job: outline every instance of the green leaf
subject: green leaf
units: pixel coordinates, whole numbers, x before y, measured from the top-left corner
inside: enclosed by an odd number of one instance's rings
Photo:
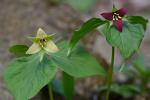
[[[60,51],[54,54],[51,54],[51,59],[52,57],[53,62],[55,62],[57,66],[63,70],[63,71],[72,76],[77,77],[83,77],[97,75],[105,75],[105,72],[103,68],[97,63],[96,59],[95,59],[82,48],[80,47],[79,49],[79,47],[73,50],[72,54],[71,54],[68,58],[66,54],[67,50],[67,46],[68,48],[67,44],[69,43],[65,42],[61,42],[63,43],[59,43],[61,44],[59,45],[58,46],[60,50]]]
[[[134,66],[135,70],[137,70],[139,74],[141,74],[142,77],[147,70],[146,66],[145,62],[146,64],[144,56],[141,52],[141,54],[138,54],[138,55],[133,63],[133,68]]]
[[[144,30],[141,24],[132,24],[125,22],[123,24],[123,30],[124,31],[120,32],[112,25],[111,26],[107,24],[103,25],[102,30],[103,35],[105,36],[108,43],[113,46],[119,48],[120,51],[122,55],[125,59],[129,57],[135,52],[137,51],[139,47],[144,36]]]
[[[138,55],[133,63],[133,70],[132,71],[135,77],[137,78],[137,76],[139,80],[140,79],[143,84],[146,85],[150,79],[149,75],[150,77],[150,71],[146,66],[144,56],[142,53],[138,53],[140,54]]]
[[[136,85],[132,84],[134,85],[119,85],[116,84],[112,85],[112,91],[121,95],[124,97],[130,97],[136,93],[139,93],[140,91],[140,87]]]
[[[45,56],[41,62],[40,61],[40,55],[38,54],[34,55],[25,57],[21,57],[14,60],[10,62],[4,74],[4,81],[6,85],[6,86],[14,96],[16,100],[27,100],[31,98],[37,94],[40,90],[43,87],[51,81],[51,80],[54,76],[57,70],[57,67]]]
[[[74,83],[75,85],[74,78],[73,77],[64,72],[63,73],[63,77],[62,81],[64,89],[65,99],[66,100],[73,100],[74,92]]]
[[[112,84],[111,91],[112,92],[114,92],[126,98],[130,97],[137,93],[141,92],[141,90],[139,86],[135,84],[130,84],[122,85],[116,84]],[[101,93],[102,92],[107,90],[107,86],[104,86],[100,88]]]
[[[141,16],[128,16],[126,17],[129,22],[133,24],[139,24],[143,25],[144,30],[146,30],[147,24],[148,22],[149,21]]]
[[[73,32],[73,36],[72,37],[69,45],[69,49],[68,53],[69,55],[72,49],[81,38],[82,38],[88,33],[92,31],[99,26],[104,24],[105,23],[107,22],[105,21],[104,21],[99,18],[93,18],[91,19],[90,19],[84,23],[84,24],[81,26],[82,27],[77,30]]]
[[[9,50],[10,52],[18,56],[23,56],[27,54],[25,54],[28,49],[28,46],[24,45],[15,45],[9,48]]]

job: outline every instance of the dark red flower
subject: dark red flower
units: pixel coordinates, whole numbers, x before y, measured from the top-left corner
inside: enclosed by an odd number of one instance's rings
[[[123,8],[120,9],[114,12],[103,13],[101,14],[104,18],[108,20],[113,21],[114,26],[121,32],[122,32],[122,19],[125,15],[127,13],[127,9]]]

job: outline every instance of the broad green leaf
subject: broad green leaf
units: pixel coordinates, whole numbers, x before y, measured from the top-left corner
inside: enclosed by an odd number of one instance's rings
[[[15,100],[27,100],[31,98],[37,94],[40,90],[43,87],[51,81],[51,80],[54,76],[57,70],[57,67],[45,56],[41,62],[40,59],[40,55],[38,54],[34,55],[33,55],[25,57],[21,57],[14,60],[9,63],[7,68],[4,74],[4,81],[6,85],[6,86],[14,96],[15,98]]]
[[[53,79],[50,84],[51,84],[51,86],[54,92],[55,91],[57,93],[58,93],[64,96],[64,89],[61,81],[59,80]]]
[[[141,54],[139,54],[133,63],[133,68],[132,72],[133,72],[135,77],[137,78],[137,76],[139,80],[140,79],[143,84],[146,85],[150,79],[149,75],[150,77],[150,70],[146,67],[145,62],[144,56],[141,52]]]
[[[93,7],[92,6],[95,2],[97,0],[64,0],[65,2],[69,4],[74,8],[78,10],[85,11],[89,10],[91,8],[89,7]]]
[[[18,56],[22,56],[25,55],[26,51],[28,50],[28,46],[24,45],[15,45],[9,48],[9,50],[10,52]]]
[[[137,51],[139,47],[144,36],[144,29],[141,24],[132,24],[125,22],[123,24],[123,30],[124,31],[120,32],[112,25],[111,26],[107,24],[103,25],[102,29],[102,33],[103,33],[105,37],[106,35],[106,40],[107,40],[109,44],[115,47],[119,48],[120,51],[122,55],[125,59],[129,57],[135,52]]]
[[[141,73],[141,76],[144,75],[144,74],[147,70],[146,66],[145,62],[146,64],[145,59],[143,54],[139,54],[136,58],[134,62],[133,61],[133,66],[135,69],[136,70],[137,70],[140,75]]]
[[[148,21],[148,20],[140,16],[128,16],[126,17],[129,22],[133,24],[139,24],[143,25],[144,30],[146,30],[147,25]]]
[[[104,21],[99,18],[94,18],[90,19],[84,23],[84,24],[81,26],[82,27],[77,30],[73,32],[73,35],[70,41],[68,55],[70,53],[72,49],[81,38],[82,38],[88,33],[92,31],[99,26],[104,24],[105,23],[107,22],[105,21]]]
[[[63,77],[62,81],[64,89],[65,99],[66,100],[73,100],[74,92],[74,83],[75,85],[74,78],[73,77],[64,72],[63,73]]]
[[[72,54],[71,54],[68,58],[66,54],[67,50],[68,44],[67,42],[64,42],[57,46],[60,50],[60,51],[54,54],[51,54],[51,58],[55,64],[65,72],[70,75],[76,77],[83,77],[97,75],[105,75],[105,72],[103,68],[97,63],[96,59],[95,59],[83,49],[79,48],[79,47],[73,50]]]

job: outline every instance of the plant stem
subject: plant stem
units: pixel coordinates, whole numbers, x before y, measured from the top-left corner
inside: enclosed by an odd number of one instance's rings
[[[64,88],[64,92],[65,100],[73,100],[74,94],[74,88],[75,82],[74,77],[71,76],[65,72],[63,72],[62,83]]]
[[[49,94],[50,100],[54,100],[52,88],[50,82],[48,85]]]
[[[104,100],[109,100],[109,98],[111,90],[112,81],[113,71],[114,65],[115,51],[115,47],[112,47],[112,53],[111,62],[111,66],[109,68],[108,75],[107,86],[106,99]]]

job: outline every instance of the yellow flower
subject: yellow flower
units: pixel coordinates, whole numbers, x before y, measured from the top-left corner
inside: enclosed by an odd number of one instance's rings
[[[37,32],[37,36],[35,37],[29,37],[32,39],[33,43],[27,51],[26,54],[34,54],[40,52],[42,50],[43,50],[50,53],[54,53],[60,50],[58,48],[52,40],[52,38],[54,34],[50,35],[47,35],[40,27]]]

